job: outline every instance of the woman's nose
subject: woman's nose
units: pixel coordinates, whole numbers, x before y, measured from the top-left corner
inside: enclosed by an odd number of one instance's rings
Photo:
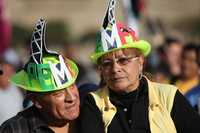
[[[116,72],[120,70],[120,65],[116,62],[118,61],[113,61],[112,68],[111,67],[112,71],[112,72]]]

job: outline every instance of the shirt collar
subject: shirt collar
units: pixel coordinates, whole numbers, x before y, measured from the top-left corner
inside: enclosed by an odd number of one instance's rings
[[[44,127],[48,128],[48,126],[42,118],[43,118],[40,114],[39,110],[34,106],[31,107],[26,110],[28,111],[28,113],[27,114],[25,113],[27,115],[29,124],[30,124],[33,130],[35,130],[39,128]],[[31,110],[32,111],[29,111],[27,110]]]

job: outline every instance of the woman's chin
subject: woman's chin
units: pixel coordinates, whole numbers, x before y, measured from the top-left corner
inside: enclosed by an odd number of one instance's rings
[[[120,82],[116,83],[113,85],[111,86],[113,87],[110,87],[113,91],[118,92],[123,92],[127,90],[128,88],[128,86],[123,83],[118,83]]]

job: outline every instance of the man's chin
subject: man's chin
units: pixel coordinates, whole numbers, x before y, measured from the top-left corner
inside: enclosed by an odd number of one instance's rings
[[[79,115],[79,113],[75,113],[77,114],[74,114],[69,117],[67,117],[68,122],[69,121],[72,121],[76,119]]]
[[[81,112],[77,110],[69,113],[68,114],[66,117],[67,119],[71,121],[76,119],[79,115],[79,112]]]

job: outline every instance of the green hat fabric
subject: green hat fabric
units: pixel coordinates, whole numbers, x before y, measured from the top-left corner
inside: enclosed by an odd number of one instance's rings
[[[22,88],[28,91],[37,92],[47,92],[54,91],[62,89],[67,88],[74,83],[78,75],[78,68],[74,62],[66,58],[65,59],[55,51],[50,51],[46,48],[45,39],[45,33],[46,23],[44,19],[40,19],[37,23],[34,31],[33,34],[31,42],[31,56],[29,60],[23,69],[11,77],[11,82],[17,86]]]
[[[111,52],[121,49],[130,48],[135,48],[139,50],[145,56],[146,56],[150,53],[151,49],[151,47],[150,43],[144,40],[138,40],[138,38],[137,38],[134,30],[128,27],[121,23],[116,23],[114,12],[115,8],[116,1],[114,0],[110,0],[108,6],[108,7],[105,18],[104,19],[102,27],[100,31],[100,33],[97,38],[97,41],[95,51],[91,56],[91,60],[95,63],[97,63],[98,59],[104,55]]]

